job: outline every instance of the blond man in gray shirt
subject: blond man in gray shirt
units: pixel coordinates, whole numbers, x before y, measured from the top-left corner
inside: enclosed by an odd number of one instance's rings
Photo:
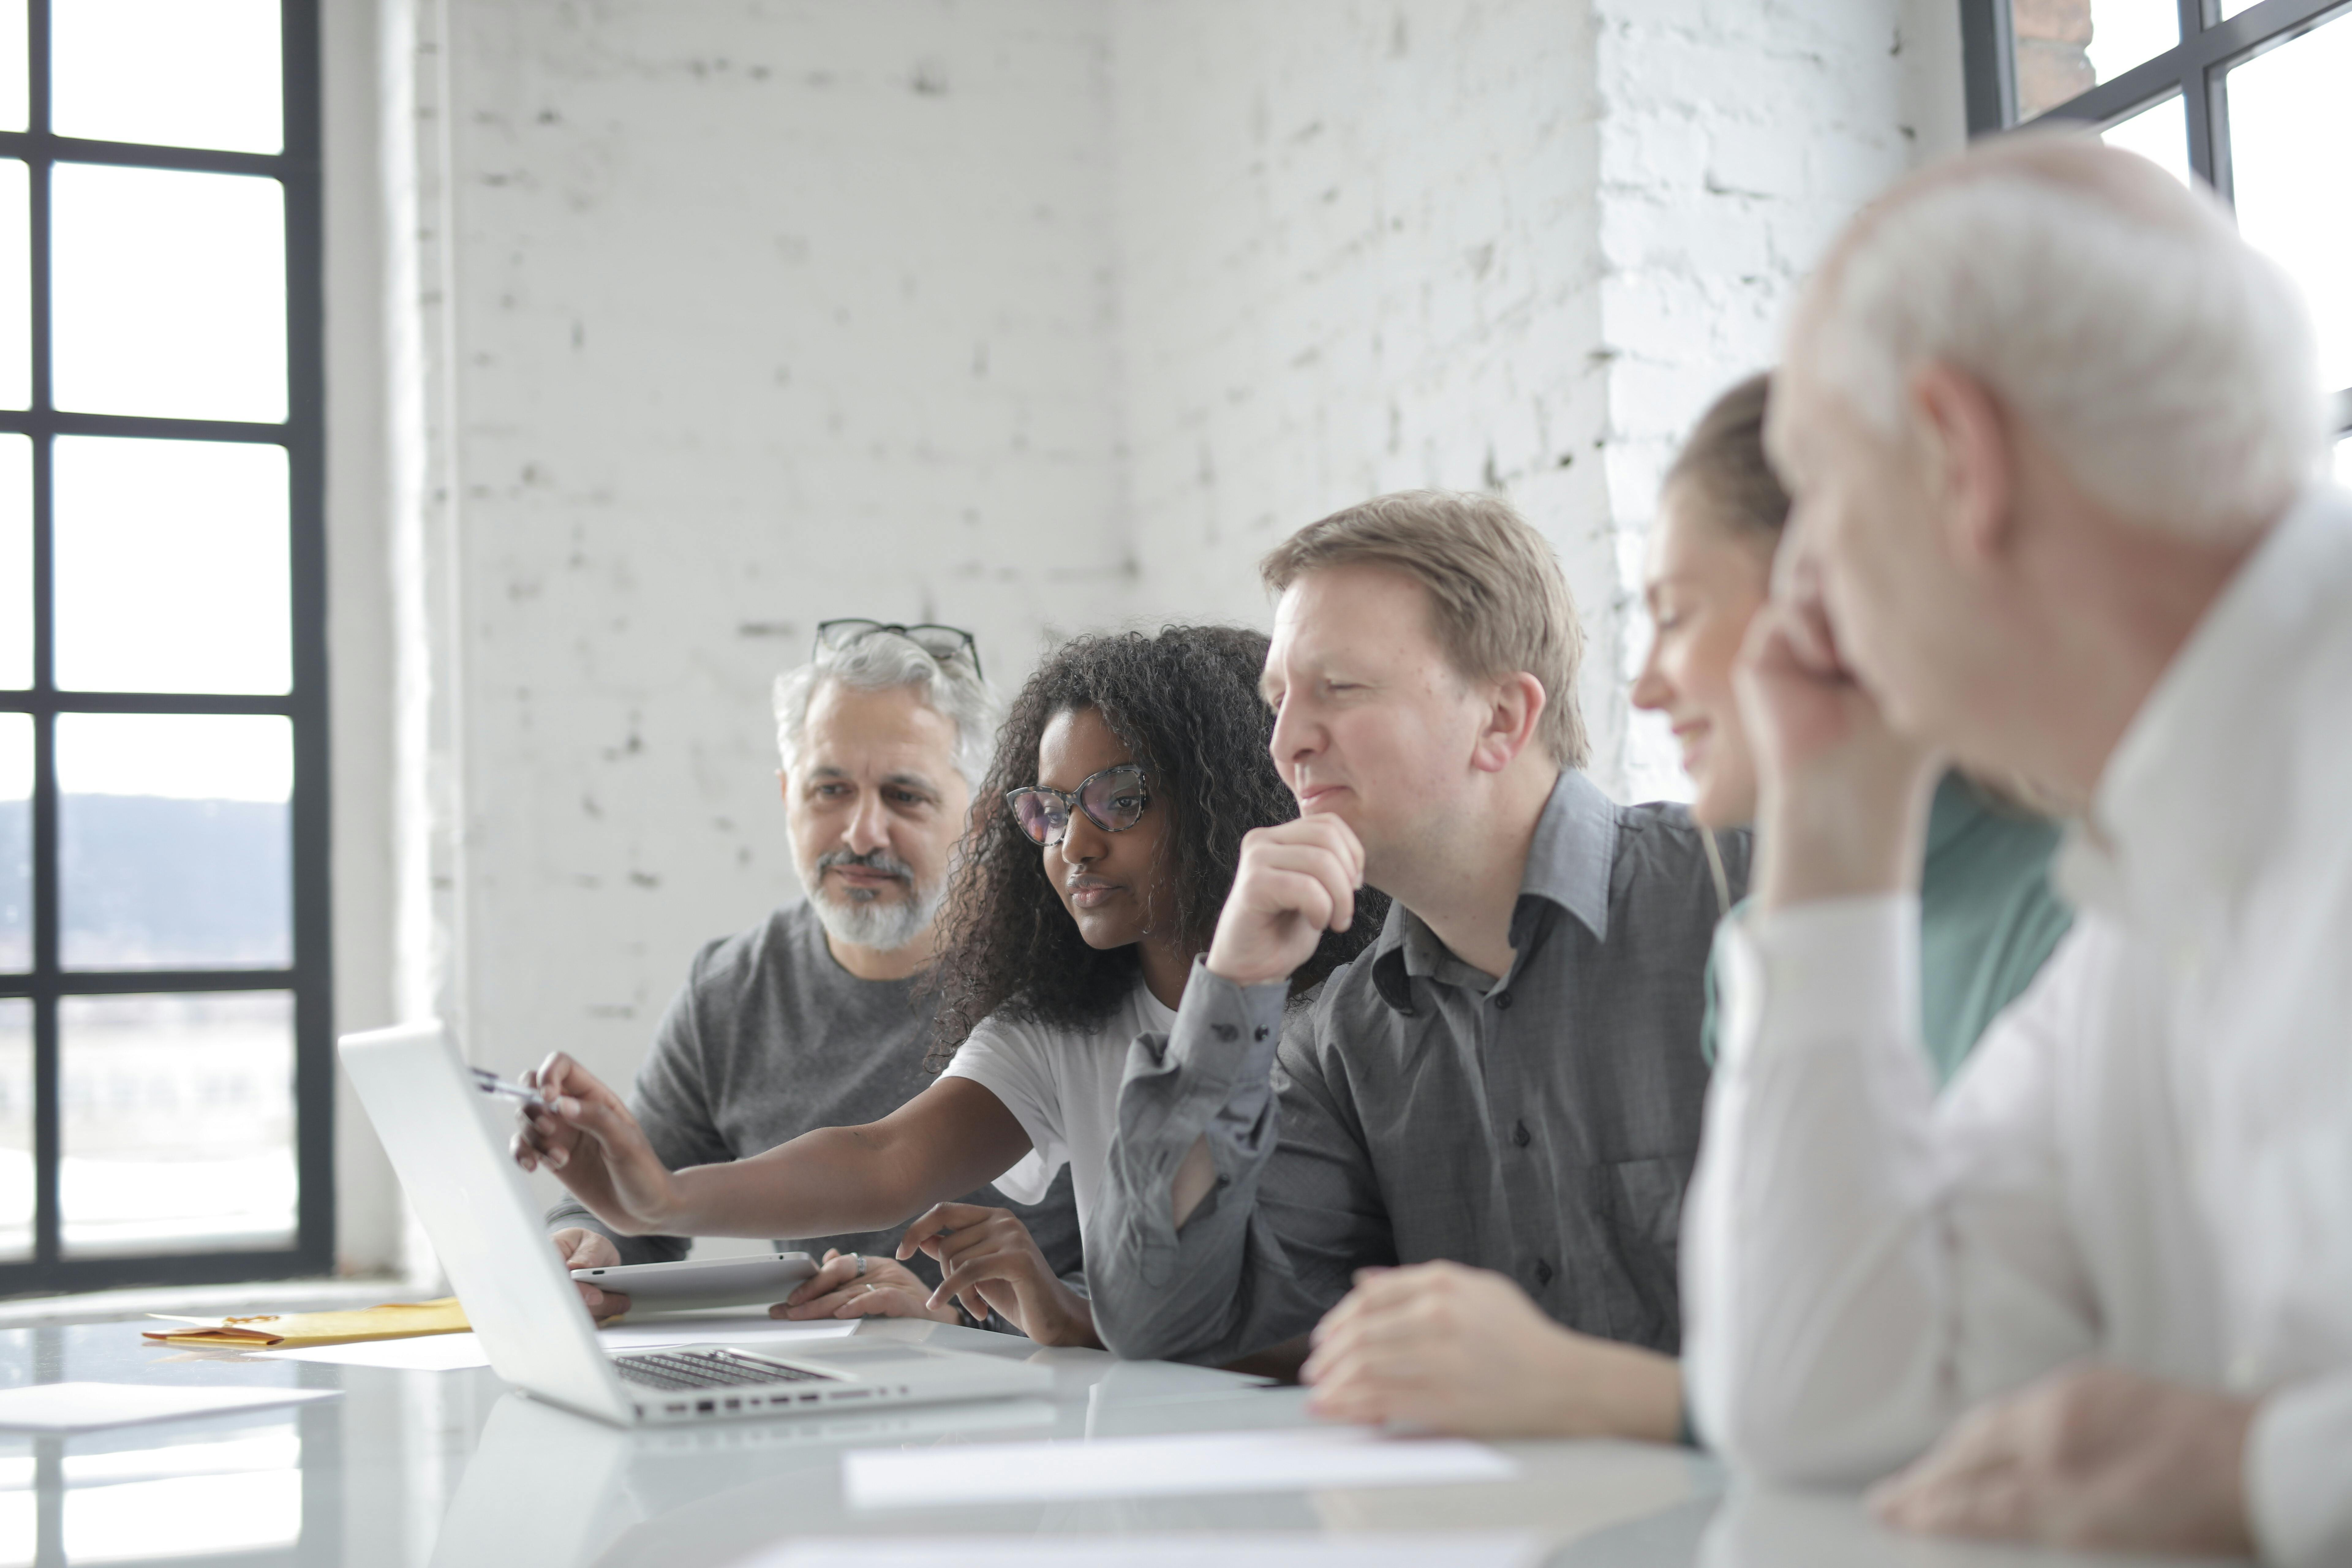
[[[1280,599],[1262,690],[1276,712],[1272,754],[1303,816],[1250,835],[1203,968],[1193,975],[1164,1050],[1140,1042],[1123,1086],[1102,1233],[1087,1237],[1097,1331],[1121,1354],[1223,1362],[1300,1341],[1370,1267],[1468,1265],[1531,1342],[1567,1341],[1608,1374],[1657,1365],[1614,1342],[1672,1353],[1680,1340],[1675,1245],[1681,1198],[1696,1154],[1706,1072],[1697,1048],[1703,965],[1718,910],[1744,886],[1745,842],[1728,839],[1720,866],[1680,806],[1618,807],[1580,772],[1587,744],[1573,695],[1581,634],[1556,560],[1535,530],[1494,498],[1420,492],[1383,497],[1307,527],[1270,555],[1264,573]],[[1307,1004],[1286,1012],[1286,980],[1328,929],[1347,928],[1367,883],[1395,900],[1377,942]]]

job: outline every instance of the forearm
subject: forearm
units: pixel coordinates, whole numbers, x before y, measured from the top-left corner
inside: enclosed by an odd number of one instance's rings
[[[1047,1320],[1033,1327],[1023,1326],[1029,1338],[1041,1344],[1055,1347],[1105,1348],[1095,1325],[1091,1302],[1059,1280],[1050,1282],[1056,1298]]]
[[[1926,830],[1937,771],[1915,760],[1915,768],[1905,777],[1900,770],[1844,775],[1825,770],[1816,778],[1764,781],[1759,804],[1754,893],[1758,907],[1769,911],[1815,901],[1916,893],[1923,861]]]
[[[1938,1235],[1928,1079],[1916,1047],[1917,914],[1915,901],[1894,897],[1826,903],[1743,921],[1725,936],[1726,1049],[1709,1092],[1705,1139],[1687,1203],[1684,1247],[1686,1377],[1701,1436],[1741,1467],[1784,1480],[1848,1480],[1880,1474],[1918,1451],[1949,1415],[1937,1354],[1953,1310]]]
[[[1118,1131],[1108,1161],[1100,1220],[1087,1239],[1088,1281],[1098,1333],[1119,1354],[1136,1358],[1191,1357],[1224,1342],[1235,1327],[1257,1184],[1275,1147],[1275,1113],[1269,1077],[1282,1024],[1283,993],[1278,984],[1244,990],[1196,967],[1171,1037],[1159,1055],[1143,1040],[1132,1047],[1118,1106]]]
[[[1682,1432],[1685,1394],[1681,1364],[1675,1359],[1643,1347],[1607,1341],[1583,1340],[1558,1385],[1564,1415],[1557,1436],[1622,1437],[1662,1444],[1676,1442]]]
[[[972,1183],[956,1184],[951,1173],[872,1127],[818,1129],[751,1158],[671,1172],[664,1202],[646,1220],[644,1232],[764,1237],[817,1237],[884,1229],[904,1224],[930,1204],[955,1195]]]

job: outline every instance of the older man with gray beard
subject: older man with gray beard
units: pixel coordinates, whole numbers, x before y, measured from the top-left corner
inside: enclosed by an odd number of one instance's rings
[[[934,1010],[915,987],[932,959],[950,857],[966,828],[972,786],[986,770],[998,711],[967,632],[858,620],[824,623],[811,662],[777,679],[774,697],[787,829],[807,899],[781,906],[752,929],[703,946],[663,1021],[630,1100],[649,1142],[669,1168],[725,1162],[757,1153],[818,1127],[866,1124],[889,1113],[922,1087]],[[895,1263],[896,1233],[780,1240],[778,1246],[838,1255],[824,1274],[795,1295],[795,1312],[954,1316],[922,1305],[938,1278],[930,1258]],[[549,1213],[554,1241],[571,1267],[670,1261],[687,1255],[686,1237],[615,1236],[569,1199]],[[1009,1208],[1025,1222],[1057,1274],[1076,1271],[1081,1256],[1066,1171],[1038,1205],[1015,1205],[986,1187],[961,1201]],[[583,1297],[600,1317],[627,1310],[626,1298],[582,1285]]]

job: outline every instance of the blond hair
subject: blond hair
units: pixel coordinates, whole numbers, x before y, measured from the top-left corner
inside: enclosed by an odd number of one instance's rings
[[[1261,562],[1262,579],[1278,595],[1308,572],[1362,564],[1396,572],[1419,584],[1428,596],[1433,631],[1456,672],[1468,680],[1493,679],[1525,671],[1540,682],[1547,700],[1538,720],[1538,737],[1561,768],[1581,768],[1590,746],[1575,689],[1584,638],[1579,616],[1555,555],[1542,536],[1506,501],[1483,494],[1419,490],[1391,493],[1339,511],[1298,531]]]

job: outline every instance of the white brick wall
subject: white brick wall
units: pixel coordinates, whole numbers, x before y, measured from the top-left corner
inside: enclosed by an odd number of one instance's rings
[[[1506,490],[1558,546],[1592,635],[1584,687],[1603,785],[1636,796],[1680,787],[1657,737],[1630,725],[1621,689],[1642,633],[1631,595],[1658,464],[1706,398],[1769,356],[1779,309],[1835,224],[1908,161],[1958,138],[1954,0],[373,0],[383,10],[390,231],[415,238],[389,266],[393,515],[385,522],[394,668],[338,670],[347,688],[397,687],[396,721],[359,702],[349,711],[398,740],[394,801],[362,800],[382,837],[400,837],[402,1006],[460,1016],[480,1057],[511,1068],[559,1045],[625,1079],[698,942],[746,923],[793,888],[772,775],[765,688],[827,614],[946,618],[979,630],[992,674],[1016,680],[1051,635],[1130,619],[1265,617],[1253,563],[1281,533],[1369,493],[1418,484]]]
[[[1633,607],[1659,478],[1696,415],[1729,383],[1773,363],[1784,314],[1797,287],[1842,225],[1869,198],[1917,162],[1954,150],[1962,141],[1957,5],[1949,0],[1597,0],[1602,334],[1609,364],[1606,507],[1615,531],[1619,593]],[[1685,797],[1687,788],[1661,721],[1632,711],[1624,695],[1647,644],[1647,621],[1635,610],[1617,619],[1618,641],[1594,661],[1613,666],[1601,700],[1612,706],[1602,731],[1626,737],[1615,786],[1629,798]]]
[[[1048,625],[1085,626],[1126,583],[1111,411],[1105,44],[1098,8],[1068,1],[773,5],[649,0],[584,7],[462,0],[451,9],[449,162],[455,211],[452,361],[462,722],[463,1012],[480,1054],[516,1066],[560,1045],[625,1077],[699,942],[748,923],[795,886],[777,807],[768,680],[805,656],[814,622],[833,614],[949,619],[977,628],[996,665],[1022,665]]]
[[[1611,646],[1614,564],[1600,460],[1607,385],[1600,364],[1591,26],[1583,7],[1540,0],[1427,0],[1381,6],[1198,1],[1120,5],[1113,51],[1119,162],[1119,292],[1129,508],[1142,612],[1265,621],[1255,561],[1284,535],[1332,510],[1385,490],[1421,486],[1506,489],[1559,547],[1600,648]],[[1612,678],[1605,655],[1587,686],[1588,703]],[[1600,736],[1606,777],[1613,736]]]

